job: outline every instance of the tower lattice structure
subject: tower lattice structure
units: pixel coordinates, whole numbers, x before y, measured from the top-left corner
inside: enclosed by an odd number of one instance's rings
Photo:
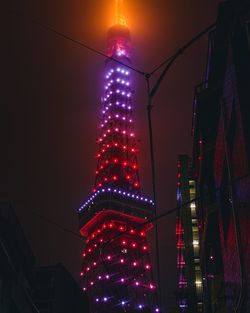
[[[130,65],[130,36],[128,28],[120,23],[111,27],[108,33],[107,52],[111,58],[107,59],[105,66],[105,89],[102,101],[102,114],[100,126],[100,134],[97,140],[98,148],[95,182],[92,195],[78,210],[81,235],[86,238],[86,244],[82,255],[83,259],[83,264],[80,276],[82,289],[88,294],[90,300],[91,312],[159,312],[156,299],[157,287],[153,282],[151,266],[146,235],[147,231],[153,227],[151,222],[146,223],[153,215],[153,201],[141,195],[138,171],[137,148],[132,114],[133,108],[133,93],[130,69],[126,65]]]

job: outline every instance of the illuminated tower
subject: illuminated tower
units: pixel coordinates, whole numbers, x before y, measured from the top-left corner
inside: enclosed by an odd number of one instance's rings
[[[156,295],[157,289],[152,280],[151,264],[149,259],[146,233],[153,225],[145,222],[153,216],[153,201],[141,195],[140,188],[137,157],[138,150],[135,137],[132,114],[133,108],[132,96],[133,96],[131,70],[125,65],[130,65],[131,50],[130,45],[130,35],[124,19],[118,11],[115,25],[109,29],[107,40],[107,53],[110,58],[106,60],[104,80],[104,94],[102,100],[102,114],[100,128],[100,135],[97,141],[99,147],[97,155],[97,165],[95,181],[93,192],[90,197],[79,209],[80,232],[86,239],[86,245],[82,255],[83,259],[83,266],[80,274],[82,287],[89,297],[92,312],[159,312],[156,301]]]

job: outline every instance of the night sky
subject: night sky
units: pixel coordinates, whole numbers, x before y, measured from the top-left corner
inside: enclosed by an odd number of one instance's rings
[[[77,280],[80,269],[83,241],[40,218],[38,214],[42,215],[73,231],[78,232],[78,219],[75,211],[88,196],[93,188],[96,161],[94,157],[98,148],[95,142],[98,132],[101,107],[100,100],[103,91],[104,69],[105,59],[41,27],[31,20],[38,21],[105,53],[107,28],[112,24],[114,0],[53,0],[19,1],[7,1],[4,12],[3,64],[1,106],[1,199],[10,201],[15,209],[36,257],[37,265],[46,265],[62,262]],[[185,153],[191,154],[192,148],[191,128],[193,88],[202,81],[206,60],[207,37],[204,37],[178,60],[165,79],[154,101],[153,115],[156,167],[158,214],[170,209],[176,205],[176,192],[177,160],[178,154]],[[193,36],[216,20],[218,0],[125,0],[125,11],[132,37],[133,57],[134,66],[145,71],[151,71]],[[136,135],[139,140],[139,166],[142,194],[151,195],[151,177],[146,105],[146,91],[145,78],[134,73]],[[176,288],[175,214],[160,220],[159,227],[162,286],[165,304],[173,302]],[[152,77],[152,85],[159,74],[158,72]]]

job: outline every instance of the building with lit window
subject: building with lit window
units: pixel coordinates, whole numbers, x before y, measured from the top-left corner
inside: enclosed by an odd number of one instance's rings
[[[91,195],[79,209],[80,232],[86,239],[86,245],[82,254],[83,264],[80,276],[82,289],[88,294],[92,312],[159,312],[160,310],[157,305],[157,286],[153,281],[146,234],[153,226],[151,222],[147,222],[154,214],[154,202],[141,194],[139,178],[137,157],[138,151],[134,129],[133,113],[133,71],[127,66],[131,65],[131,47],[130,34],[124,18],[119,12],[117,19],[117,23],[109,29],[107,39],[107,53],[110,58],[106,60],[104,80],[104,92],[101,100],[102,114],[100,126],[100,134],[98,140],[97,167],[95,175],[95,184]]]
[[[201,259],[204,282],[204,312],[214,313],[223,312],[236,312],[241,313],[250,312],[250,242],[249,238],[250,220],[250,178],[249,174],[250,162],[250,79],[250,26],[250,1],[227,1],[221,3],[219,7],[216,30],[210,33],[208,49],[208,62],[204,82],[195,88],[193,124],[193,143],[194,150],[193,159],[199,199],[198,203],[199,227],[201,240]]]
[[[178,290],[178,304],[180,313],[194,313],[202,312],[203,308],[203,295],[202,278],[200,264],[200,250],[198,224],[196,203],[196,184],[194,180],[190,158],[186,155],[180,155],[178,161],[177,202],[178,207],[176,225],[177,251]]]

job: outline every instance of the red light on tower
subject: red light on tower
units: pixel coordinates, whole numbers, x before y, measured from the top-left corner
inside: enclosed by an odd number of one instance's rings
[[[116,311],[123,306],[127,313],[131,313],[138,309],[150,310],[157,307],[156,294],[148,287],[152,282],[152,274],[150,265],[146,235],[147,231],[154,226],[150,223],[144,225],[146,217],[149,221],[154,215],[153,201],[141,195],[137,156],[138,151],[133,119],[133,89],[130,57],[131,55],[129,30],[125,25],[119,8],[118,23],[109,29],[107,42],[108,46],[107,53],[109,57],[105,63],[104,92],[102,96],[102,114],[97,143],[98,147],[97,156],[97,168],[95,174],[95,182],[92,194],[79,210],[80,233],[87,238],[84,254],[81,281],[82,288],[88,294],[93,312],[103,313]],[[116,0],[118,7],[122,0]]]

